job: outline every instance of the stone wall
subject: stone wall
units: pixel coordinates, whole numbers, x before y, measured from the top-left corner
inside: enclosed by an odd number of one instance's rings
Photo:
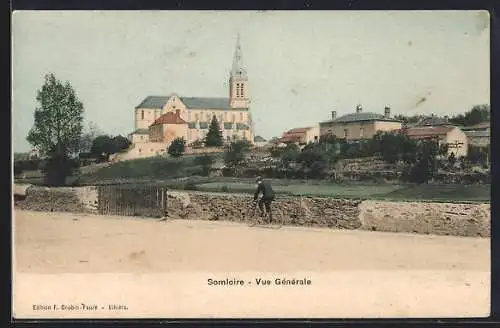
[[[490,208],[490,204],[465,204],[443,203],[408,202],[364,201],[359,205],[362,229],[391,232],[400,232],[443,235],[472,236],[490,237],[490,226],[491,221]]]
[[[358,229],[361,225],[358,207],[359,201],[327,198],[299,197],[277,197],[272,206],[273,218],[280,221],[285,225],[327,227],[341,229]],[[169,192],[167,208],[169,216],[191,219],[200,219],[234,221],[240,222],[246,221],[253,206],[251,194],[231,194],[195,192]]]
[[[490,237],[490,204],[465,204],[409,202],[365,201],[314,197],[278,196],[273,205],[273,217],[282,221],[284,225],[324,227],[339,229],[359,229],[376,231],[481,237]],[[189,191],[167,191],[167,216],[173,218],[212,220],[220,220],[242,222],[250,219],[249,211],[252,205],[252,196],[247,194],[231,194]],[[98,205],[97,189],[93,187],[63,188],[46,188],[29,186],[31,187],[14,188],[14,193],[24,193],[27,197],[23,200],[16,200],[16,207],[27,210],[46,211],[97,213]]]
[[[25,210],[54,212],[72,212],[97,213],[97,192],[96,187],[83,187],[71,188],[67,187],[61,188],[52,188],[30,186],[24,189],[14,190],[14,194],[23,192],[25,196],[25,199],[15,201],[15,206]]]

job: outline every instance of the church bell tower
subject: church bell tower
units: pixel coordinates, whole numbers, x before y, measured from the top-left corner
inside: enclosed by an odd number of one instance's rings
[[[235,52],[234,54],[232,68],[230,73],[229,82],[230,89],[229,92],[230,107],[235,109],[242,108],[249,108],[250,101],[248,91],[248,79],[246,70],[244,67],[242,59],[242,53],[239,34],[238,33]]]

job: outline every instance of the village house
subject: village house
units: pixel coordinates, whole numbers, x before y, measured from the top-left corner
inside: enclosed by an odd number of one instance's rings
[[[468,150],[468,140],[466,135],[460,128],[450,125],[440,125],[436,126],[415,126],[405,129],[406,134],[412,139],[425,140],[434,140],[438,141],[439,145],[448,144],[448,156],[453,153],[456,157],[467,156]]]
[[[240,42],[238,37],[231,70],[229,76],[229,97],[184,97],[173,93],[167,96],[147,96],[135,109],[135,130],[128,136],[132,144],[128,153],[122,156],[127,159],[159,155],[165,153],[170,143],[176,138],[184,138],[187,146],[203,140],[208,132],[209,126],[213,118],[217,120],[225,142],[240,139],[248,140],[252,145],[254,140],[252,119],[250,111],[250,98],[248,88],[248,76],[243,64]]]
[[[484,122],[471,126],[467,127],[463,127],[462,129],[467,137],[469,145],[476,147],[483,148],[488,148],[490,145],[490,122]]]
[[[260,136],[256,136],[254,139],[254,145],[258,148],[262,148],[266,146],[267,144],[267,140]]]
[[[384,115],[370,112],[363,112],[362,106],[358,105],[355,112],[337,118],[337,111],[331,111],[331,120],[325,121],[319,123],[320,136],[332,135],[339,139],[354,140],[370,139],[379,131],[390,131],[402,129],[402,122],[391,117],[390,107],[385,107]]]
[[[280,143],[294,143],[302,145],[307,144],[311,142],[317,142],[319,139],[319,125],[314,127],[309,127],[295,128],[287,131],[283,133],[281,137],[278,139]]]

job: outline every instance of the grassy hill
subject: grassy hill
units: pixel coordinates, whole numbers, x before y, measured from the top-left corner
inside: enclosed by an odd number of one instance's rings
[[[220,177],[215,178],[201,177],[202,167],[195,164],[195,155],[189,155],[177,159],[161,157],[154,157],[120,162],[110,165],[93,166],[81,169],[79,176],[72,177],[68,180],[76,185],[89,185],[106,183],[149,184],[160,184],[173,189],[186,189],[216,192],[254,193],[255,188],[253,179],[228,178]],[[480,202],[489,202],[491,198],[490,185],[474,185],[450,184],[446,185],[428,184],[417,185],[403,184],[349,183],[341,184],[323,181],[272,180],[273,186],[278,195],[293,195],[353,198],[405,201]],[[215,154],[216,159],[221,160],[222,154]],[[33,181],[23,181],[23,183],[37,183]]]

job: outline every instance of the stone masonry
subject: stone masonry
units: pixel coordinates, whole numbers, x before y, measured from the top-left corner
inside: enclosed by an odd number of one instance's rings
[[[377,231],[478,237],[490,237],[490,204],[469,204],[368,201],[313,197],[279,196],[273,204],[273,215],[275,219],[282,221],[283,225],[325,227],[337,229],[359,229]],[[202,192],[194,191],[167,191],[167,217],[174,218],[243,222],[253,220],[249,214],[252,207],[252,195]],[[98,204],[97,189],[93,187],[63,188],[30,187],[14,188],[14,193],[26,194],[25,200],[15,200],[15,206],[22,210],[97,213]]]

